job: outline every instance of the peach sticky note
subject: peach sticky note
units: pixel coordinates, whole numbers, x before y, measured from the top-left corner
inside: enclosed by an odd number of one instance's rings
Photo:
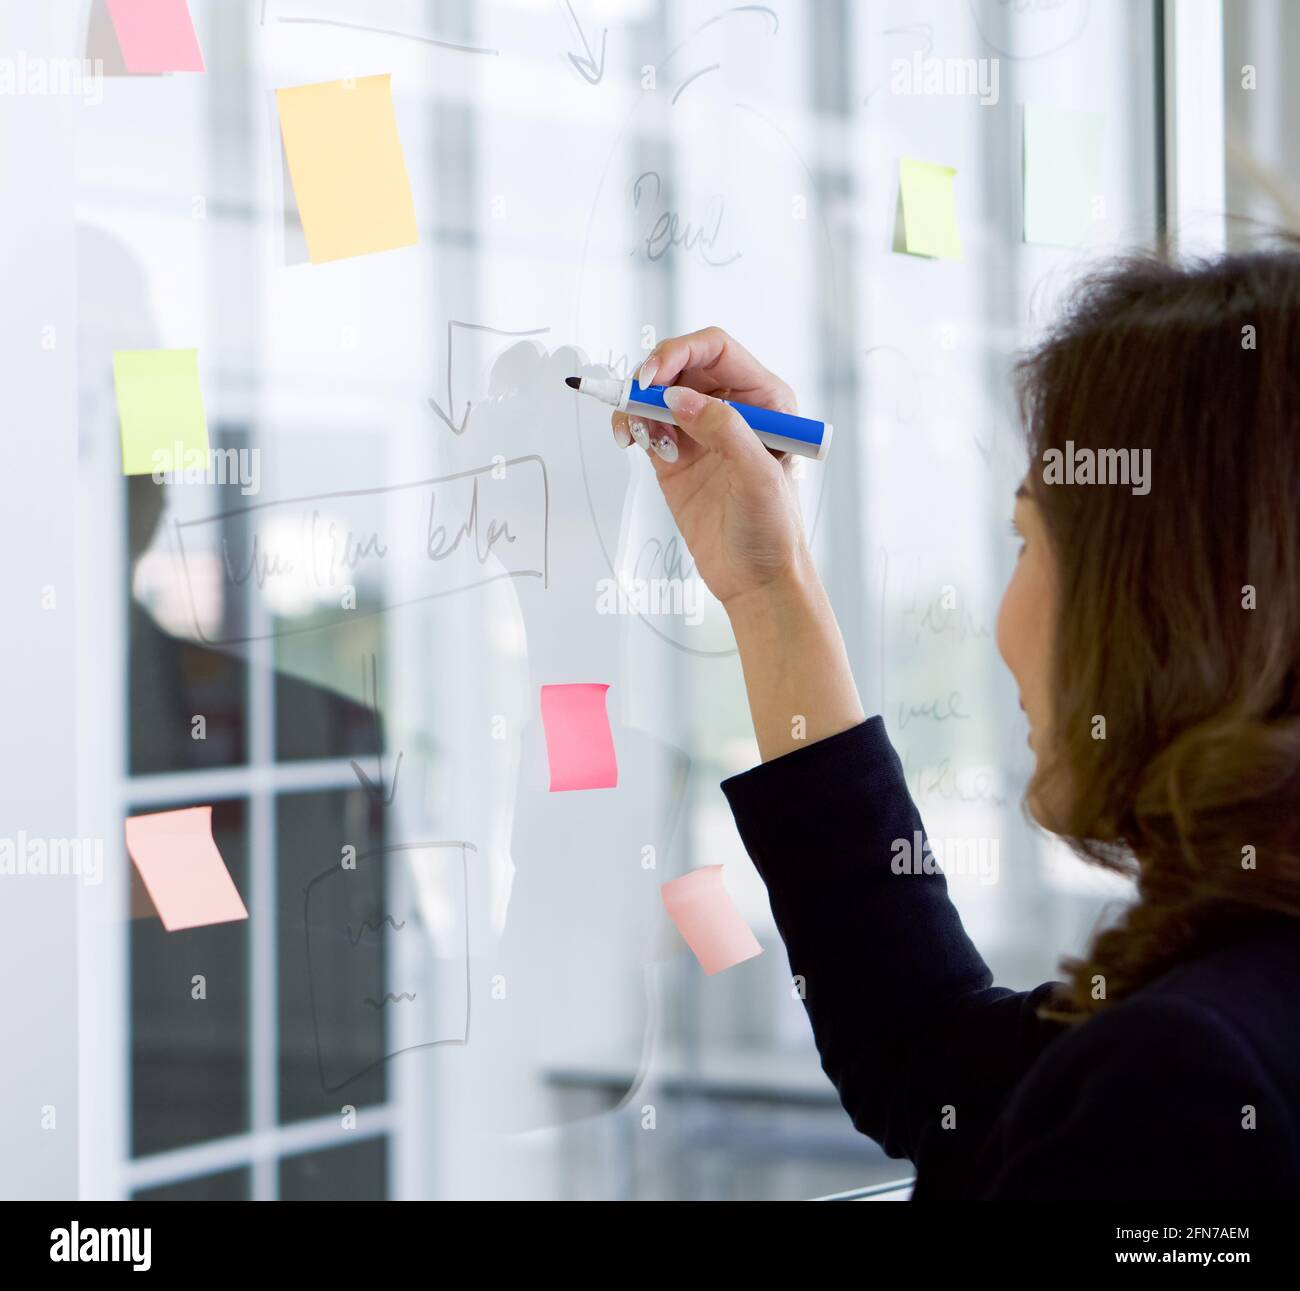
[[[736,907],[723,883],[721,864],[699,868],[661,886],[661,894],[667,912],[707,975],[713,975],[762,953],[762,948]]]
[[[277,100],[285,152],[311,263],[320,263],[413,245],[418,241],[416,217],[393,106],[389,74],[278,89]]]
[[[617,760],[605,705],[608,684],[560,684],[541,686],[540,702],[550,771],[550,792],[558,791],[616,787],[618,782]]]
[[[211,826],[212,806],[203,806],[126,818],[125,825],[126,844],[131,857],[165,928],[169,932],[248,918],[248,914],[214,840]]]
[[[107,0],[107,7],[115,29],[124,64],[128,73],[151,74],[174,72],[204,72],[204,62],[186,0]]]

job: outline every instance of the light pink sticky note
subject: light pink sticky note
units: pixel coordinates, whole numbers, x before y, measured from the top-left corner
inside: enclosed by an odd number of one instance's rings
[[[126,846],[163,924],[168,932],[248,918],[248,913],[212,836],[212,806],[204,806],[126,818],[125,825]]]
[[[117,36],[126,69],[129,73],[150,74],[173,72],[205,72],[203,57],[186,0],[107,0],[107,5]]]
[[[549,684],[541,687],[540,703],[547,747],[551,792],[616,787],[618,782],[617,761],[605,703],[608,684]]]
[[[706,973],[713,975],[762,953],[762,948],[736,907],[723,883],[721,864],[700,868],[662,885],[661,894],[667,912]]]

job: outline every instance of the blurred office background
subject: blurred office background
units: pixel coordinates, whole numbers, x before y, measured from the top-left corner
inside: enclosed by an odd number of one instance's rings
[[[34,106],[46,195],[57,236],[32,243],[33,211],[16,207],[6,254],[34,295],[46,270],[60,318],[75,319],[76,487],[45,480],[23,505],[69,521],[64,557],[75,562],[75,710],[37,688],[13,700],[20,721],[75,740],[59,771],[77,811],[64,832],[106,839],[106,882],[28,906],[32,954],[56,955],[68,1000],[48,1025],[47,1059],[76,1046],[75,1150],[57,1176],[85,1196],[200,1198],[805,1198],[907,1175],[851,1128],[821,1070],[765,899],[717,785],[757,761],[739,668],[722,614],[598,614],[601,579],[691,574],[641,453],[617,454],[600,407],[578,407],[557,379],[575,365],[627,374],[657,337],[718,323],[792,383],[804,411],[837,425],[830,462],[801,470],[803,509],[870,711],[883,713],[932,837],[992,843],[995,869],[950,878],[952,896],[1000,984],[1023,989],[1048,978],[1127,894],[1058,850],[1024,820],[1025,731],[992,637],[998,601],[1016,554],[1006,523],[1023,466],[1008,371],[1077,273],[1111,250],[1175,237],[1202,250],[1300,224],[1294,87],[1300,19],[1283,0],[856,3],[832,0],[733,7],[650,0],[390,0],[190,0],[207,74],[105,78],[102,103]],[[444,596],[401,559],[360,561],[355,614],[249,574],[253,543],[312,510],[341,532],[384,532],[407,486],[540,456],[548,489],[547,579],[505,577]],[[388,72],[419,223],[419,246],[325,266],[308,265],[279,137],[275,87]],[[197,346],[212,447],[257,450],[261,489],[122,479],[111,371],[113,350]],[[169,935],[140,901],[120,839],[124,815],[212,803],[215,837],[251,918]],[[1102,114],[1099,206],[1083,247],[1032,246],[1022,239],[1022,113],[1028,103]],[[620,766],[619,789],[548,795],[538,721],[540,684],[605,681]],[[660,883],[715,863],[766,953],[707,978],[662,917]],[[894,251],[901,157],[953,166],[962,259],[934,262]],[[893,69],[913,57],[997,60],[998,97],[899,93]],[[37,38],[100,55],[111,35],[98,0],[72,20],[38,29],[9,18],[4,56]],[[10,745],[13,829],[25,824],[21,754]],[[363,859],[345,895],[330,884],[346,846]],[[538,495],[522,467],[509,503],[525,512]],[[466,493],[443,490],[448,526],[464,521]],[[365,1010],[357,1001],[406,991],[410,1006]],[[46,1144],[18,1139],[13,1168]]]

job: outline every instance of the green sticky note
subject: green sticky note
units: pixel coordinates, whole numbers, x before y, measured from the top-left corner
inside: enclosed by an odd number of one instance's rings
[[[959,260],[961,252],[957,223],[953,182],[956,171],[950,167],[903,158],[900,163],[900,193],[905,249],[910,254]]]
[[[1067,246],[1082,246],[1095,239],[1100,180],[1101,145],[1104,117],[1098,113],[1065,110],[1026,104],[1024,116],[1024,241]]]
[[[188,469],[200,465],[194,454],[201,454],[201,467],[206,469],[209,458],[209,441],[195,349],[115,351],[112,358],[119,418],[124,476]]]

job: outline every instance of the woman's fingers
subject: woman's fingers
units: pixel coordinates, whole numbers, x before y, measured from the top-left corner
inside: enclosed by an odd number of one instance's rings
[[[755,367],[757,362],[720,328],[711,327],[661,341],[644,360],[638,375],[639,384],[644,386],[649,384],[670,385],[684,371],[723,366],[732,367],[746,359]],[[727,384],[726,373],[721,373],[717,384]]]
[[[683,385],[720,398],[732,398],[789,413],[797,412],[797,401],[789,386],[764,367],[742,346],[720,328],[712,327],[678,337],[665,339],[651,351],[636,375],[640,385]]]
[[[687,461],[704,450],[687,439],[684,443],[674,427],[667,423],[629,415],[622,412],[615,412],[611,418],[615,440],[619,447],[627,447],[636,442],[649,456],[669,465],[679,462],[685,450]]]
[[[664,400],[677,419],[680,429],[691,439],[729,463],[750,469],[779,470],[781,464],[767,452],[766,448],[739,414],[726,403],[684,386],[673,386],[664,392]]]
[[[675,428],[665,422],[651,422],[650,427],[650,442],[651,452],[665,463],[670,465],[679,461],[680,451],[680,441]]]
[[[692,460],[702,452],[709,451],[729,461],[752,463],[771,462],[777,469],[787,469],[783,455],[770,453],[740,416],[724,402],[684,386],[674,386],[665,392],[665,402],[680,422],[680,429],[670,424],[620,412],[613,413],[611,419],[615,439],[621,448],[634,443],[666,464]]]
[[[683,372],[707,369],[713,374],[715,386],[753,387],[760,384],[760,378],[771,376],[744,348],[720,328],[710,327],[695,332],[661,341],[644,360],[638,375],[638,382],[643,386],[653,384],[672,385]]]

